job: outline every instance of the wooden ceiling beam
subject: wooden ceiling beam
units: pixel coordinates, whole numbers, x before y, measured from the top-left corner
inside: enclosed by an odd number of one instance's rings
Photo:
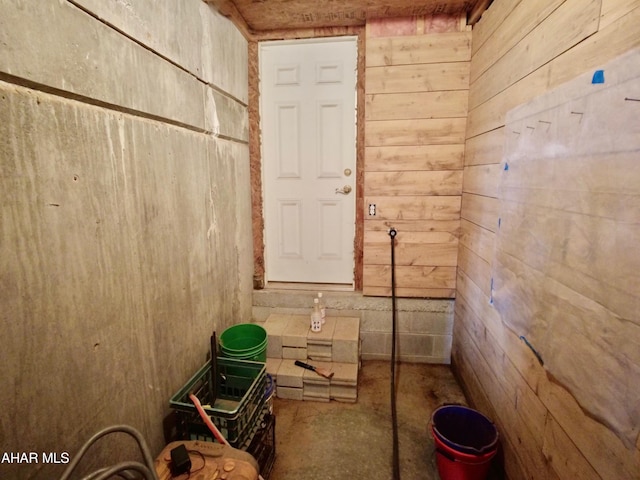
[[[222,15],[230,19],[240,31],[247,41],[253,40],[253,32],[242,15],[237,8],[235,3],[231,0],[203,0],[207,3],[211,5]]]
[[[398,17],[417,17],[443,14],[456,16],[462,13],[467,13],[468,23],[472,24],[476,22],[492,0],[407,0],[396,0],[392,2],[385,0],[302,0],[202,0],[214,6],[224,15],[230,18],[240,29],[248,39],[255,38],[255,34],[274,31],[321,28],[354,27],[365,25],[368,19]]]
[[[474,6],[468,13],[467,18],[467,25],[473,25],[479,21],[482,15],[490,5],[493,0],[479,0]]]

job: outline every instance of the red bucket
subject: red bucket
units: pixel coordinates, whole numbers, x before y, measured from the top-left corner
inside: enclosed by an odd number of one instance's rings
[[[497,445],[494,449],[479,455],[469,454],[458,451],[445,444],[435,433],[432,425],[431,432],[435,442],[436,454],[436,462],[441,480],[486,480],[492,460],[497,452]]]

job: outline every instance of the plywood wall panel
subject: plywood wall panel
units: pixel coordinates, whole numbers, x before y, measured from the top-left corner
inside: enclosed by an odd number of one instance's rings
[[[426,171],[449,170],[461,170],[464,162],[464,145],[460,144],[448,145],[396,146],[374,147],[365,147],[365,167],[367,172],[386,171]]]
[[[606,28],[626,15],[630,11],[637,6],[637,0],[602,0],[602,5],[599,29],[602,30]]]
[[[367,92],[365,110],[365,156],[364,193],[365,242],[363,247],[364,291],[366,295],[388,295],[391,290],[379,282],[387,280],[375,266],[389,265],[387,230],[392,226],[397,229],[397,264],[414,270],[403,270],[414,283],[401,287],[402,295],[455,297],[455,274],[446,285],[433,284],[433,274],[426,275],[416,267],[452,268],[456,266],[459,229],[459,209],[462,190],[463,147],[467,118],[470,41],[469,32],[438,33],[420,34],[430,19],[404,19],[401,24],[410,27],[408,36],[383,37],[388,31],[377,23],[375,30],[367,27]],[[463,23],[461,18],[446,19],[457,29]]]
[[[566,389],[543,374],[541,375],[536,392],[543,403],[553,417],[557,421],[598,473],[603,480],[608,479],[636,478],[640,461],[640,451],[627,449],[611,431],[600,423],[594,420],[585,413]]]
[[[508,110],[505,105],[509,98],[502,94],[498,94],[487,101],[470,110],[467,119],[467,136],[470,138],[504,127],[506,114]]]
[[[511,438],[517,439],[509,449],[505,448],[506,461],[510,463],[515,461],[510,457],[517,456],[522,466],[525,470],[525,478],[535,479],[539,478],[560,480],[560,477],[554,472],[541,452],[541,446],[542,438],[530,431],[521,419],[517,406],[502,388],[506,383],[501,376],[494,371],[493,365],[484,356],[486,352],[482,349],[488,345],[487,340],[478,345],[476,339],[468,329],[473,317],[469,315],[456,315],[454,325],[454,338],[464,338],[466,342],[462,348],[462,360],[472,365],[479,382],[484,390],[491,390],[490,404],[483,411],[493,419],[501,418],[496,422],[500,431],[504,431],[508,428],[515,428],[510,433]],[[478,334],[483,335],[481,330]]]
[[[366,120],[418,119],[423,118],[437,118],[466,117],[467,113],[468,91],[458,91],[415,92],[409,93],[397,93],[366,95],[366,111],[365,116]]]
[[[449,288],[445,289],[441,288],[406,287],[396,287],[395,293],[397,298],[424,298],[447,299],[454,299],[456,290],[453,288]],[[363,288],[363,295],[368,296],[380,296],[391,297],[391,286],[377,286],[365,285]],[[390,276],[389,278],[389,285],[390,283]]]
[[[460,144],[464,143],[466,124],[466,118],[436,118],[433,119],[399,120],[367,121],[365,128],[365,136],[366,146],[395,146]]]
[[[376,205],[376,219],[389,220],[393,223],[393,220],[403,220],[407,221],[420,220],[452,220],[459,221],[461,201],[459,196],[430,196],[432,197],[418,196],[388,197],[374,196],[367,196],[365,199],[365,223],[368,215],[368,205]]]
[[[495,164],[501,162],[504,149],[504,127],[498,128],[468,139],[465,146],[465,155],[464,162],[465,166],[489,164]]]
[[[457,310],[454,319],[454,329],[453,334],[456,341],[452,346],[452,365],[458,378],[464,379],[463,387],[466,397],[471,400],[471,405],[477,410],[482,412],[495,422],[500,433],[504,430],[504,425],[495,411],[491,401],[483,385],[482,378],[478,377],[478,372],[475,367],[476,363],[473,357],[475,347],[472,343],[471,337],[465,333],[463,322]],[[515,447],[510,438],[503,435],[500,440],[501,446],[501,456],[505,458],[505,472],[508,478],[512,479],[537,478],[528,476],[525,472],[519,459],[515,453],[519,445]],[[459,303],[456,299],[456,310]]]
[[[446,231],[403,231],[401,235],[401,239],[408,244],[448,244],[457,246],[458,236],[456,232]],[[386,228],[385,230],[365,230],[364,242],[368,243],[384,243],[389,244],[391,239]],[[395,240],[400,240],[397,236]]]
[[[517,336],[504,327],[500,314],[489,304],[491,276],[483,274],[480,261],[493,263],[493,254],[488,246],[497,228],[497,206],[495,197],[463,193],[459,264],[457,284],[456,326],[452,351],[453,363],[471,400],[479,399],[478,405],[491,411],[491,405],[500,401],[493,382],[475,368],[475,362],[482,358],[489,369],[508,375],[503,381],[511,384],[526,385],[547,412],[541,447],[531,444],[532,452],[520,447],[521,424],[532,421],[498,412],[498,422],[505,444],[505,468],[510,478],[599,478],[603,479],[636,478],[640,469],[640,450],[626,448],[609,429],[586,415],[568,392],[547,375],[531,350]],[[539,39],[536,45],[529,43],[529,48],[522,48],[524,38],[514,45],[506,41],[503,49],[521,48],[519,57],[509,66],[492,64],[485,69],[484,53],[478,57],[483,65],[472,65],[472,72],[486,71],[470,86],[474,99],[468,116],[465,166],[495,164],[504,152],[504,140],[509,133],[505,128],[507,112],[590,69],[594,69],[620,54],[640,45],[637,26],[640,22],[640,0],[603,0],[595,10],[600,20],[594,31],[561,51],[553,49],[557,30],[547,28],[555,22],[548,22],[564,8],[568,30],[579,31],[594,24],[581,16],[595,4],[584,2],[566,2],[528,33]],[[517,29],[528,30],[532,19],[544,16],[540,2],[496,0],[474,27],[473,48],[474,58],[492,38],[518,38]],[[513,11],[519,8],[531,8],[531,16],[517,25],[507,25],[518,18]],[[511,80],[503,78],[502,73],[512,68],[518,69],[528,64],[527,73]],[[486,178],[487,187],[477,175],[472,190],[480,189],[487,193],[493,189],[494,179]],[[480,337],[474,332],[483,332],[494,345],[476,343],[479,357],[468,354]],[[519,393],[510,390],[507,394],[513,406],[520,401]],[[509,57],[493,49],[494,57]],[[505,362],[510,362],[514,368],[505,370]],[[477,322],[476,327],[460,328]],[[623,216],[626,208],[619,211]]]
[[[540,23],[566,0],[539,0],[535,3],[525,1],[517,3],[500,25],[500,31],[487,38],[486,42],[482,43],[482,48],[474,49],[474,59],[470,73],[470,81],[474,82],[483,73],[516,45]],[[474,48],[476,42],[474,37]]]
[[[378,217],[369,217],[365,223],[365,236],[370,232],[383,232],[388,236],[389,229],[393,227],[405,233],[416,233],[420,234],[434,232],[447,232],[458,237],[460,229],[460,219],[446,220],[420,219],[396,219],[392,220],[374,219]]]
[[[402,265],[396,265],[396,285],[400,288],[410,288],[449,289],[455,289],[455,267],[412,266]],[[370,278],[366,286],[389,287],[391,284],[391,268],[387,265],[365,265],[365,277]]]
[[[455,267],[457,263],[458,247],[457,242],[433,243],[411,243],[404,239],[395,249],[395,259],[397,265],[432,266],[444,266]],[[365,242],[364,264],[369,265],[389,264],[389,251],[390,247],[388,242],[378,243],[369,243]]]
[[[536,394],[524,380],[513,363],[504,354],[495,338],[487,331],[482,322],[468,306],[464,297],[460,296],[456,302],[456,317],[466,330],[467,334],[478,349],[485,364],[491,366],[490,373],[486,372],[486,376],[491,380],[493,390],[501,392],[501,401],[505,402],[504,407],[509,408],[511,413],[521,426],[521,432],[518,436],[525,440],[531,450],[540,450],[544,444],[544,435],[548,412]]]
[[[477,165],[465,167],[464,171],[463,192],[472,193],[489,197],[493,197],[497,196],[498,190],[499,172],[502,167],[497,164],[491,164],[487,165]]]
[[[572,79],[590,68],[596,68],[610,59],[622,54],[632,48],[640,46],[640,35],[637,35],[636,28],[640,21],[640,7],[637,6],[614,22],[547,63],[504,91],[475,108],[470,109],[468,117],[467,136],[472,137],[504,126],[506,122],[506,115],[508,111],[557,86]]]
[[[489,263],[492,261],[494,249],[495,235],[490,231],[464,219],[461,219],[461,225],[460,244],[464,246],[468,249],[474,252],[481,258]]]
[[[462,218],[482,227],[494,233],[498,225],[498,202],[496,198],[488,197],[472,194],[464,193],[462,196]]]
[[[484,294],[488,297],[491,295],[491,267],[490,263],[483,259],[474,252],[464,246],[460,245],[458,255],[458,268],[462,271],[481,288]]]
[[[494,33],[508,18],[511,13],[523,0],[514,0],[500,6],[502,8],[491,8],[485,11],[482,16],[481,21],[477,23],[473,26],[473,31],[472,54],[474,57],[477,52]]]
[[[551,122],[549,128],[507,138],[509,169],[502,174],[501,209],[502,226],[499,231],[494,269],[495,303],[506,323],[517,332],[527,335],[545,359],[545,367],[571,390],[586,410],[616,431],[628,445],[637,442],[640,418],[632,406],[640,391],[627,385],[640,385],[640,358],[637,347],[640,343],[640,329],[633,325],[640,299],[630,286],[639,284],[640,254],[630,238],[637,238],[640,233],[632,225],[638,214],[626,217],[626,211],[640,211],[638,183],[631,166],[633,154],[627,152],[639,150],[640,124],[636,123],[637,112],[624,98],[640,98],[638,60],[640,53],[635,52],[602,66],[609,76],[605,85],[592,85],[592,72],[587,72],[570,83],[510,114],[509,128],[521,130],[541,118]],[[598,391],[584,387],[594,377],[602,387]],[[559,345],[560,338],[577,337],[580,341]]]
[[[581,453],[567,434],[551,415],[549,416],[545,425],[544,438],[544,442],[542,451],[544,456],[548,461],[551,468],[556,472],[560,478],[576,478],[588,480],[600,480],[601,478]]]
[[[474,108],[529,74],[546,63],[549,59],[561,54],[597,31],[599,19],[601,0],[568,0],[543,21],[541,27],[534,30],[520,41],[506,54],[498,60],[474,82],[475,86],[470,92],[469,107]],[[544,41],[552,37],[553,41]]]
[[[453,33],[437,33],[404,37],[368,38],[366,55],[367,59],[367,67],[397,65],[403,65],[433,63],[468,62],[470,58],[471,32],[457,32]]]
[[[402,65],[383,67],[371,67],[367,69],[366,84],[366,90],[368,94],[383,93],[399,93],[462,90],[469,90],[469,62],[454,62],[452,63],[431,63]]]
[[[442,170],[436,171],[381,172],[365,172],[365,195],[387,196],[410,195],[460,195],[462,191],[462,170],[456,170],[450,171]]]

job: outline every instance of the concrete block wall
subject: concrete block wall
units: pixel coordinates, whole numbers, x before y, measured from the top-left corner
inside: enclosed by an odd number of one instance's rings
[[[0,336],[3,340],[0,382],[0,437],[4,452],[74,453],[96,430],[123,422],[139,429],[156,455],[164,445],[163,420],[169,413],[168,399],[206,359],[210,333],[251,317],[252,259],[247,103],[247,42],[231,23],[202,0],[114,2],[91,0],[0,1],[0,288]],[[83,463],[83,470],[134,459],[130,442],[120,437],[102,442]],[[58,479],[65,464],[0,463],[0,479]]]
[[[452,344],[453,316],[454,301],[447,299],[415,299],[399,298],[397,302],[397,324],[398,340],[396,352],[400,361],[427,363],[449,364]],[[392,322],[391,299],[380,297],[366,297],[357,292],[329,292],[323,291],[328,316],[354,316],[360,319],[361,359],[390,359],[391,353]],[[253,319],[257,322],[264,322],[271,313],[294,314],[310,314],[316,291],[285,291],[265,289],[253,291]]]

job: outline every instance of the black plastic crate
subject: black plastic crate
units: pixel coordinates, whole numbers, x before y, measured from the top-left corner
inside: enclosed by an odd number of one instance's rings
[[[182,439],[193,440],[214,441],[213,436],[202,420],[189,397],[189,393],[195,393],[202,405],[204,410],[222,434],[233,447],[240,448],[246,447],[255,433],[265,406],[266,368],[264,363],[218,357],[217,366],[219,382],[215,404],[210,405],[210,362],[203,365],[179,391],[170,399],[170,405],[176,413],[178,434]]]
[[[275,416],[269,413],[265,413],[260,424],[260,428],[256,433],[247,450],[256,460],[260,467],[260,474],[266,480],[268,480],[275,461],[276,451],[275,425],[276,421]]]

